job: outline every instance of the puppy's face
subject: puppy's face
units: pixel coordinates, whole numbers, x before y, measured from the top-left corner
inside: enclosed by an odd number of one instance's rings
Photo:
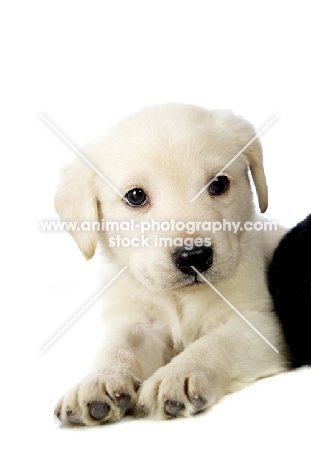
[[[192,265],[211,282],[226,278],[233,274],[239,263],[242,231],[221,230],[214,233],[207,230],[207,222],[221,223],[225,220],[243,223],[252,219],[253,205],[247,168],[251,168],[262,211],[266,209],[267,191],[262,164],[261,147],[257,139],[229,165],[232,160],[255,135],[253,127],[242,119],[226,111],[208,111],[192,106],[172,104],[161,106],[149,107],[117,124],[100,140],[81,152],[116,189],[119,193],[115,191],[92,169],[81,159],[65,169],[60,187],[56,197],[56,208],[62,219],[79,222],[103,220],[119,222],[125,228],[106,232],[71,232],[87,259],[93,257],[98,238],[106,255],[121,267],[127,265],[140,283],[153,290],[171,289],[195,285],[204,281],[194,272]],[[210,181],[213,181],[195,200],[191,201]],[[135,226],[135,230],[127,230],[131,220]],[[146,230],[141,238],[141,227]]]

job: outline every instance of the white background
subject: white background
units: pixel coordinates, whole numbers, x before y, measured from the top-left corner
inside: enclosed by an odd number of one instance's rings
[[[310,185],[311,157],[310,134],[310,45],[311,41],[308,2],[296,2],[134,1],[55,1],[6,2],[0,15],[1,59],[1,228],[2,310],[1,318],[2,406],[2,447],[3,466],[115,466],[208,466],[212,467],[239,466],[310,466],[311,370],[305,370],[264,380],[228,398],[207,414],[192,419],[163,422],[126,420],[118,424],[92,429],[62,429],[52,416],[54,403],[62,393],[84,375],[100,341],[100,303],[96,302],[42,355],[38,352],[98,291],[97,275],[98,257],[86,263],[68,234],[40,233],[39,220],[57,219],[52,204],[60,167],[73,158],[73,152],[39,117],[40,112],[51,120],[76,147],[101,134],[107,126],[145,105],[173,101],[192,103],[208,108],[229,108],[251,120],[258,131],[275,115],[280,116],[262,136],[270,198],[268,217],[291,227],[310,212]]]

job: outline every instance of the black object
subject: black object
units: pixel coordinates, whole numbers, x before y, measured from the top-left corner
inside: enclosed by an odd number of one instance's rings
[[[275,251],[269,271],[269,288],[274,302],[275,310],[282,324],[286,340],[290,350],[292,367],[296,368],[305,365],[311,365],[311,214],[306,219],[290,230],[284,237]]]

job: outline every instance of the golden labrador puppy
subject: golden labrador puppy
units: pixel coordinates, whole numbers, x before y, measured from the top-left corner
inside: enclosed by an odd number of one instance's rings
[[[115,221],[112,231],[74,229],[70,232],[87,260],[93,256],[98,242],[105,261],[103,268],[103,285],[113,280],[104,295],[105,340],[88,376],[64,395],[56,407],[55,413],[64,422],[93,425],[119,420],[128,410],[141,410],[161,418],[191,415],[210,407],[225,395],[241,388],[257,379],[284,371],[287,366],[286,348],[279,324],[274,312],[266,281],[266,262],[284,231],[268,232],[245,228],[259,219],[255,212],[248,168],[255,184],[261,211],[266,211],[268,198],[260,142],[255,138],[254,128],[248,122],[229,111],[210,111],[191,105],[168,104],[148,107],[116,124],[101,139],[85,148],[83,153],[93,168],[80,158],[64,169],[54,205],[62,221],[76,221],[77,226],[107,220]],[[114,278],[125,266],[129,267],[119,277]],[[208,233],[205,227],[208,221],[212,227]],[[131,223],[132,229],[119,229],[122,224],[127,228]],[[228,222],[239,228],[228,229]]]

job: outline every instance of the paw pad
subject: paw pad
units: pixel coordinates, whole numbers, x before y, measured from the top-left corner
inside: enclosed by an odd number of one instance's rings
[[[190,401],[192,405],[196,411],[199,411],[204,407],[207,402],[208,401],[204,398],[200,396],[194,396],[196,397],[190,398]]]
[[[118,407],[123,410],[127,408],[130,402],[131,398],[132,397],[128,394],[122,393],[123,394],[116,393],[115,395]]]
[[[87,404],[89,412],[89,413],[91,417],[92,418],[96,420],[100,420],[105,417],[108,412],[110,408],[108,404],[104,402],[98,401],[93,401],[93,402]]]
[[[166,400],[165,403],[165,410],[166,414],[173,417],[177,415],[185,406],[183,403],[173,400]]]

